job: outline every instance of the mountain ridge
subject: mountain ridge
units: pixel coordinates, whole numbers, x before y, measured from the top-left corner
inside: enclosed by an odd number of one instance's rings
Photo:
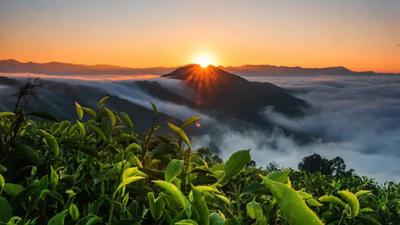
[[[35,73],[53,75],[122,75],[136,75],[147,74],[162,75],[170,72],[180,67],[151,67],[135,68],[103,64],[90,65],[67,63],[52,61],[47,63],[25,62],[21,62],[14,59],[8,59],[4,60],[0,60],[0,72],[7,73]],[[297,66],[279,66],[263,64],[256,65],[250,64],[239,66],[217,66],[229,72],[243,76],[258,76],[281,75],[400,75],[400,73],[388,73],[369,71],[354,71],[342,66],[338,66],[315,68],[308,68]]]

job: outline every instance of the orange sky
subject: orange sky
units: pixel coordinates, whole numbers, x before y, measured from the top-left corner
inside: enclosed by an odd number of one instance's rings
[[[88,64],[110,64],[134,67],[165,66],[177,66],[189,63],[198,54],[209,54],[214,56],[220,65],[267,64],[312,67],[319,67],[343,65],[354,70],[372,70],[386,72],[400,72],[400,0],[341,0],[333,2],[329,1],[304,0],[271,1],[255,0],[250,2],[237,0],[223,1],[178,1],[122,1],[94,0],[80,1],[76,0],[66,1],[39,0],[33,4],[20,0],[5,0],[0,2],[0,59],[7,59],[11,58],[23,61],[45,62],[54,61]]]

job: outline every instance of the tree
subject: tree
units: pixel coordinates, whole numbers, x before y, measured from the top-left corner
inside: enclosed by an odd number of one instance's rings
[[[298,166],[299,170],[304,171],[310,172],[312,173],[319,172],[323,174],[330,175],[332,174],[331,164],[330,161],[325,158],[322,157],[318,154],[315,153],[311,155],[304,157]]]
[[[334,159],[330,160],[327,159],[318,154],[315,153],[311,155],[304,157],[300,163],[299,162],[298,168],[299,170],[304,171],[310,172],[312,173],[319,172],[326,175],[338,175],[342,174],[346,172],[346,166],[344,161],[343,158],[339,157],[335,157]]]

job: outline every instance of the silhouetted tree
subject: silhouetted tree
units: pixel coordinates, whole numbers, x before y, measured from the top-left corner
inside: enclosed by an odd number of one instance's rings
[[[339,157],[335,157],[334,159],[330,160],[332,172],[333,175],[340,175],[346,172],[346,166],[344,161],[343,158]]]
[[[330,175],[332,174],[331,164],[330,161],[325,158],[322,157],[318,154],[315,153],[311,155],[304,157],[298,166],[299,170],[304,171],[310,172],[312,173],[319,172],[323,174]]]
[[[341,157],[337,157],[331,160],[329,160],[325,158],[318,154],[315,153],[311,155],[304,157],[298,166],[298,170],[305,171],[313,173],[315,172],[319,172],[326,175],[340,175],[346,173],[346,166],[344,161]]]

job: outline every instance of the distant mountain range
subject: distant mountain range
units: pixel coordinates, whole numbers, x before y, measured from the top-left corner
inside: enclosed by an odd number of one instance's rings
[[[7,73],[32,73],[54,75],[114,75],[112,74],[121,75],[130,75],[153,74],[164,74],[169,72],[175,68],[163,67],[139,68],[132,68],[109,65],[91,65],[73,64],[57,62],[41,63],[29,62],[25,63],[21,62],[11,59],[7,60],[0,60],[0,72]]]
[[[53,75],[115,75],[132,75],[149,74],[160,75],[168,73],[177,68],[175,67],[160,67],[138,68],[133,68],[108,65],[89,65],[75,64],[56,62],[43,63],[27,62],[26,63],[17,61],[12,59],[0,60],[0,72],[7,73],[33,73]],[[232,73],[243,76],[259,76],[282,75],[400,75],[395,73],[381,73],[370,71],[357,72],[341,66],[336,67],[316,68],[291,67],[285,66],[262,65],[245,65],[241,66],[218,67]]]

